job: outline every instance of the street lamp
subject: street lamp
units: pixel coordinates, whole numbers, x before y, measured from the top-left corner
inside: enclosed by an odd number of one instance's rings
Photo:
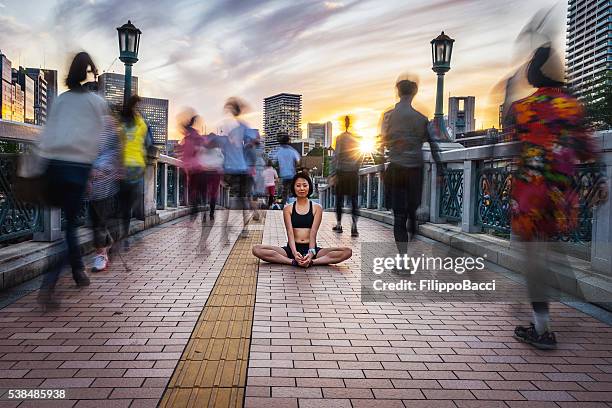
[[[446,128],[443,116],[444,74],[450,70],[450,63],[452,54],[453,44],[455,40],[446,35],[442,31],[440,35],[431,41],[432,51],[432,70],[437,73],[437,84],[436,105],[433,124],[436,131],[437,136],[440,141],[451,141]]]
[[[138,61],[138,52],[139,48],[141,31],[132,24],[129,19],[128,22],[122,26],[117,28],[118,34],[120,54],[119,58],[125,65],[124,96],[124,106],[131,96],[132,69],[132,65]]]

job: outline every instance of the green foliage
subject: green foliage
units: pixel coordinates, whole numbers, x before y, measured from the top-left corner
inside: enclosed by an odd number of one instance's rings
[[[593,79],[588,85],[593,87],[591,92],[584,95],[582,100],[585,105],[586,117],[588,121],[594,128],[599,130],[612,128],[612,70],[607,72]]]

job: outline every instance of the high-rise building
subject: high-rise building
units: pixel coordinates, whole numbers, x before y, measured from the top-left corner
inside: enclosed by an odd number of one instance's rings
[[[24,97],[24,93],[18,83],[13,83],[12,86],[12,117],[11,121],[18,122],[24,123],[24,103],[25,105]]]
[[[12,120],[12,94],[15,92],[12,84],[12,65],[10,60],[0,51],[0,103],[1,101],[0,110],[0,119],[5,120]]]
[[[43,74],[47,85],[47,110],[50,109],[54,101],[58,95],[58,83],[57,79],[58,75],[56,70],[42,69]]]
[[[327,122],[325,123],[308,123],[307,128],[307,134],[309,139],[311,138],[315,140],[315,147],[323,146],[324,147],[331,147],[332,137],[332,122]]]
[[[612,3],[608,0],[569,0],[568,5],[566,55],[566,75],[568,84],[577,96],[582,96],[588,93],[593,89],[595,80],[612,70],[612,23]]]
[[[154,144],[159,147],[162,152],[166,152],[166,145],[168,138],[168,100],[155,98],[143,97],[139,105],[139,110],[151,128]]]
[[[125,76],[121,74],[111,73],[103,73],[98,78],[98,83],[100,95],[105,99],[113,110],[118,111],[123,106],[124,100],[124,96]],[[138,94],[138,78],[133,75],[131,86],[131,94],[134,95]]]
[[[279,133],[284,132],[288,134],[291,141],[299,141],[301,138],[301,121],[302,95],[297,94],[281,93],[264,99],[264,129],[265,137],[264,142],[265,150],[269,157],[275,160],[279,143],[278,140]]]
[[[43,125],[46,123],[48,112],[48,102],[47,97],[48,93],[47,84],[43,70],[39,68],[26,68],[26,73],[34,82],[34,121],[36,125]]]
[[[448,125],[451,130],[453,139],[459,134],[470,132],[475,130],[475,96],[469,96],[465,97],[449,97],[448,120]]]
[[[34,109],[35,99],[35,86],[34,81],[31,77],[27,75],[25,68],[19,66],[19,70],[14,69],[12,70],[13,78],[13,82],[19,85],[24,94],[24,122],[30,124],[35,124],[35,113]]]

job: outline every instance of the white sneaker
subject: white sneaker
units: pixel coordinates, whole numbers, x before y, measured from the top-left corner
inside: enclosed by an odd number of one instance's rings
[[[108,259],[106,255],[102,254],[99,254],[94,257],[93,264],[91,271],[92,272],[99,272],[105,270],[107,267]]]

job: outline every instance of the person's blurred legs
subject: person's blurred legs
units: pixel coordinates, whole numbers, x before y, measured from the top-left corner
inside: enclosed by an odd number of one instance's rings
[[[341,225],[342,214],[343,208],[344,196],[337,188],[336,191],[336,204],[335,208],[336,212],[336,218],[337,222],[336,225],[331,229],[334,231],[341,233],[342,231],[342,223]]]
[[[123,182],[121,184],[119,196],[120,198],[119,209],[121,221],[121,239],[123,242],[124,249],[129,249],[129,244],[127,238],[129,235],[129,231],[133,208],[138,195],[139,183],[133,183]]]
[[[96,249],[96,256],[94,257],[93,264],[91,271],[96,272],[106,269],[108,262],[108,248],[112,245],[113,241],[109,228],[111,220],[111,210],[113,197],[90,202],[90,214],[93,224],[94,242],[94,246]]]
[[[358,199],[357,195],[356,194],[351,196],[352,221],[352,223],[351,236],[356,237],[358,236],[357,224],[358,216],[359,216]]]
[[[66,222],[65,233],[65,238],[67,246],[67,252],[60,261],[45,274],[39,295],[39,302],[49,307],[57,307],[58,303],[53,294],[63,266],[67,263],[71,266],[73,277],[78,286],[87,286],[90,282],[84,271],[84,267],[76,233],[78,216],[82,205],[82,200],[90,170],[90,166],[73,163],[52,161],[49,165],[47,171],[48,178],[52,184],[52,190],[57,194],[58,202],[64,213]]]

